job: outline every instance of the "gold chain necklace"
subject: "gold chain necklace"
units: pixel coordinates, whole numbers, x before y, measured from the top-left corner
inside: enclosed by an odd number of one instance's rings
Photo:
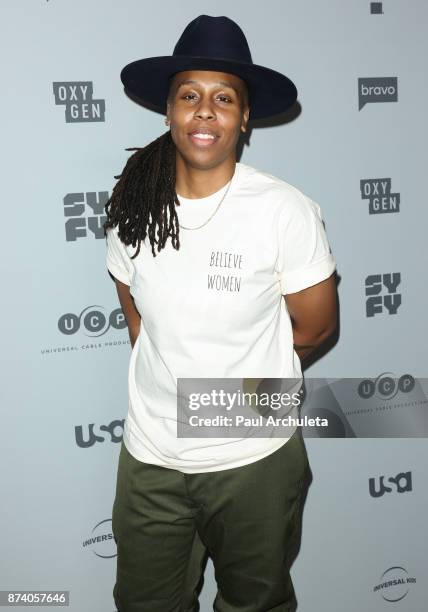
[[[184,226],[179,223],[179,227],[183,229],[190,230],[196,230],[201,228],[208,224],[208,222],[212,219],[219,209],[227,194],[231,186],[234,176],[235,178],[236,170],[236,166],[234,174],[230,180],[225,192],[222,197],[219,203],[214,211],[206,221],[200,225],[195,227],[190,227]]]

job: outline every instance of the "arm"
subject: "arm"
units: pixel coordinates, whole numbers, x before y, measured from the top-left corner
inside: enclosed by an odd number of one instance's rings
[[[120,303],[127,323],[129,336],[132,348],[133,347],[138,336],[140,329],[141,317],[135,306],[134,301],[130,293],[129,286],[115,278],[116,287]]]
[[[333,274],[325,280],[298,292],[283,295],[291,318],[293,329],[294,347],[302,362],[335,331],[337,324],[337,299],[335,277]]]

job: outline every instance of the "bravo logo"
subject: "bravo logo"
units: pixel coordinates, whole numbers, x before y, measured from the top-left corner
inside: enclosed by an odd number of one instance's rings
[[[358,79],[359,110],[360,110],[368,103],[394,102],[398,101],[398,81],[397,77],[366,77]]]

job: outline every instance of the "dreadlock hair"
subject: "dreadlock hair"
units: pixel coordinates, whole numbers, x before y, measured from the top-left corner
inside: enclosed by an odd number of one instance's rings
[[[104,207],[107,217],[103,226],[105,236],[108,228],[118,227],[118,236],[123,243],[138,248],[131,258],[132,260],[139,254],[141,244],[148,234],[154,258],[156,255],[154,245],[157,244],[157,252],[163,249],[169,236],[171,236],[173,248],[180,249],[178,217],[174,206],[179,203],[175,189],[176,170],[175,165],[175,145],[169,130],[143,148],[129,148],[125,150],[137,151],[129,157],[121,175],[113,177],[119,179],[114,187],[111,196]]]

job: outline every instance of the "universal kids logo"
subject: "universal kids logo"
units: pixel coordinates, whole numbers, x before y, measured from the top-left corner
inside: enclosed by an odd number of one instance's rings
[[[93,83],[89,81],[81,82],[53,82],[53,91],[56,105],[65,105],[65,119],[66,123],[88,122],[105,122],[105,100],[101,99],[93,99]]]
[[[388,478],[388,482],[394,486],[397,493],[412,492],[412,471],[398,473],[396,476]],[[383,475],[378,477],[378,484],[376,487],[376,481],[374,477],[369,478],[369,492],[372,497],[377,498],[381,497],[386,493],[392,493],[393,488],[385,484],[384,481],[385,476]]]
[[[84,436],[83,427],[82,425],[75,426],[75,434],[76,444],[81,448],[87,448],[91,447],[97,443],[101,443],[105,441],[106,437],[103,435],[97,435],[94,431],[95,424],[91,423],[85,427],[86,431]],[[113,420],[107,425],[100,425],[97,429],[101,432],[105,432],[109,435],[111,443],[122,443],[124,426],[124,419],[121,420]]]
[[[79,238],[86,238],[88,234],[97,239],[105,239],[103,225],[106,220],[104,208],[109,198],[109,192],[105,191],[99,192],[84,192],[69,193],[63,198],[64,210],[64,216],[66,217],[65,228],[66,241],[75,241]]]
[[[391,193],[391,178],[377,178],[375,179],[361,179],[360,184],[361,198],[369,200],[369,214],[390,213],[396,213],[400,211],[400,193]]]
[[[398,272],[392,273],[376,274],[367,276],[365,280],[365,295],[367,296],[366,305],[366,316],[371,317],[386,312],[391,315],[397,314],[398,309],[401,304],[401,294],[396,291],[401,282],[401,274]]]
[[[398,102],[398,82],[397,77],[366,77],[358,79],[358,95],[359,111],[368,103],[394,102]]]
[[[83,548],[87,549],[91,549],[96,556],[101,558],[108,559],[116,557],[117,553],[114,535],[112,531],[112,519],[105,519],[94,526],[89,537],[83,541]]]
[[[408,574],[408,571],[404,568],[400,566],[394,566],[389,568],[381,575],[379,583],[373,587],[373,592],[379,592],[384,600],[388,602],[397,602],[403,599],[408,593],[411,585],[416,583],[416,579]]]
[[[99,337],[107,333],[110,328],[118,330],[124,329],[127,324],[122,309],[118,308],[109,313],[101,306],[95,305],[85,308],[80,314],[68,313],[62,315],[58,321],[58,328],[61,333],[67,335],[71,335],[76,334],[79,330],[83,331],[85,335],[92,337]]]

